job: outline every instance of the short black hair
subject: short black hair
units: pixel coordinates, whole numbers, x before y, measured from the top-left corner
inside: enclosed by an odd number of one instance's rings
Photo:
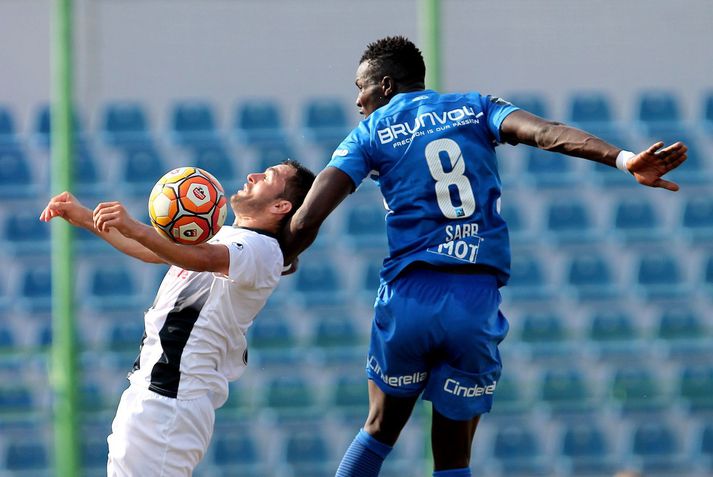
[[[368,44],[360,59],[359,64],[369,60],[372,78],[379,81],[385,76],[390,76],[399,82],[409,84],[425,82],[425,63],[421,52],[414,43],[403,36],[389,36]]]
[[[289,166],[295,169],[295,174],[290,177],[286,180],[285,188],[281,198],[288,200],[292,205],[291,211],[284,217],[282,223],[286,223],[302,204],[311,186],[315,179],[315,174],[301,163],[292,159],[288,159],[280,163]]]

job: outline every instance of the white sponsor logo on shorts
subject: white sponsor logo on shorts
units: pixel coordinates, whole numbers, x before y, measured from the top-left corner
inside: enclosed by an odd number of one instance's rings
[[[379,375],[383,382],[390,386],[397,387],[418,383],[425,381],[428,375],[428,372],[416,372],[410,375],[394,376],[389,376],[384,374],[379,364],[374,356],[369,356],[367,364],[370,369]]]
[[[445,382],[443,389],[449,393],[461,397],[479,397],[485,395],[493,395],[496,385],[495,380],[491,385],[483,386],[475,385],[471,387],[464,386],[458,381],[449,377]]]

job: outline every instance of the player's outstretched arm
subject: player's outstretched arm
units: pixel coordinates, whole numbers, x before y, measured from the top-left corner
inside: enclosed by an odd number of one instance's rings
[[[675,168],[685,161],[687,148],[683,143],[678,142],[665,148],[663,142],[658,142],[638,154],[629,153],[587,132],[556,122],[546,120],[519,109],[507,116],[501,124],[501,139],[512,144],[525,144],[546,150],[583,158],[626,170],[631,173],[640,184],[652,187],[658,187],[674,191],[678,190],[678,184],[662,179],[663,175]]]
[[[118,250],[128,255],[143,261],[151,263],[165,263],[158,256],[137,242],[127,238],[114,230],[107,233],[101,233],[95,228],[94,223],[92,210],[86,207],[74,196],[70,192],[65,191],[51,198],[47,205],[40,215],[40,221],[48,222],[54,218],[58,217],[62,218],[74,226],[86,229],[97,235]]]
[[[228,275],[230,262],[230,256],[227,246],[219,244],[212,244],[182,245],[173,243],[160,236],[153,228],[134,219],[120,202],[106,202],[98,204],[93,213],[93,223],[95,228],[100,234],[117,233],[143,246],[163,262],[188,270],[214,272]]]

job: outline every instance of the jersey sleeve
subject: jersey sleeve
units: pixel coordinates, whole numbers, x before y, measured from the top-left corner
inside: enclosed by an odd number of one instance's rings
[[[264,282],[273,280],[275,274],[279,280],[279,273],[282,267],[282,256],[257,237],[236,237],[223,243],[229,248],[230,261],[228,278],[237,283],[252,286],[263,286]]]
[[[503,121],[508,115],[517,110],[520,109],[502,98],[488,95],[489,96],[481,96],[481,105],[486,115],[488,127],[491,133],[498,143],[502,142],[500,135],[500,127]]]
[[[363,122],[347,136],[337,148],[334,152],[328,166],[336,167],[348,175],[352,180],[356,189],[367,176],[372,169],[368,156],[369,134],[364,122]]]

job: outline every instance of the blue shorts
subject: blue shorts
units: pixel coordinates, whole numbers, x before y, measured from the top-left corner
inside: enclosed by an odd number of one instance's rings
[[[431,401],[439,413],[453,420],[467,420],[491,410],[493,394],[502,369],[498,345],[508,333],[509,324],[499,309],[501,298],[495,275],[486,274],[457,274],[428,269],[415,268],[405,271],[389,284],[381,283],[376,301],[369,354],[366,367],[367,375],[386,394],[401,397],[415,396],[423,392],[423,399]]]

